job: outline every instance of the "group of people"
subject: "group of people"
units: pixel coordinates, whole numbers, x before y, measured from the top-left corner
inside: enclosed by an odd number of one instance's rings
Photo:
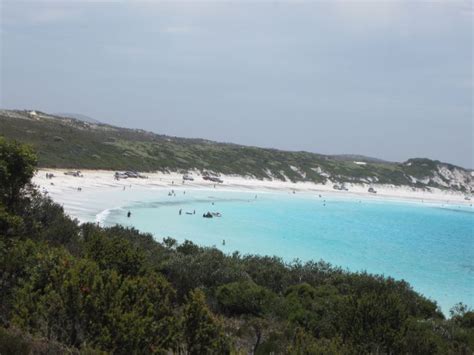
[[[207,211],[209,212],[203,214],[203,218],[210,218],[217,217],[221,217],[221,214],[218,212],[211,212]],[[176,197],[176,193],[174,189],[172,189],[172,190],[168,192],[168,196],[171,196]],[[193,210],[193,212],[186,212],[186,214],[191,215],[195,215],[197,211]],[[131,216],[131,211],[128,211],[127,214],[127,218],[130,218]],[[180,207],[179,212],[178,210],[179,215],[183,215],[183,211]],[[186,191],[183,191],[183,194],[186,194]],[[255,195],[255,199],[257,199],[257,195]],[[212,202],[212,205],[214,205],[214,202]],[[125,191],[125,186],[123,188]]]
[[[176,192],[173,190],[171,190],[168,194],[168,196],[171,196],[176,197]],[[186,191],[183,191],[183,195],[187,194],[186,193]]]

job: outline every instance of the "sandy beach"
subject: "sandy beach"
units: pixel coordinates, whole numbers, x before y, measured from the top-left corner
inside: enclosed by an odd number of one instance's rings
[[[368,185],[354,184],[347,184],[349,191],[337,191],[333,189],[334,183],[318,184],[307,182],[292,183],[288,181],[270,180],[261,180],[237,176],[221,176],[223,183],[219,184],[203,180],[197,173],[193,173],[194,181],[187,181],[183,183],[182,174],[174,173],[145,173],[146,179],[132,178],[115,180],[113,171],[99,170],[87,170],[81,171],[82,177],[77,177],[65,175],[66,170],[56,169],[40,169],[36,174],[33,181],[42,191],[46,193],[55,201],[63,205],[67,213],[81,221],[86,221],[81,216],[85,215],[98,214],[107,209],[116,207],[127,202],[119,191],[135,187],[142,189],[214,189],[224,191],[281,192],[303,194],[322,194],[326,196],[363,199],[394,200],[422,203],[471,206],[472,201],[466,200],[463,193],[432,188],[428,191],[405,186],[383,185],[371,185],[378,193],[368,193]],[[103,190],[118,191],[105,200],[101,199],[100,195]],[[45,174],[54,174],[53,179],[47,179]]]

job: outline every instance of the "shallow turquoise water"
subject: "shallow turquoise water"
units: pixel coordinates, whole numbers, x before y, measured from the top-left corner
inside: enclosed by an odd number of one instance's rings
[[[276,193],[259,193],[256,199],[254,193],[193,190],[176,190],[176,196],[168,196],[166,192],[158,190],[145,192],[135,191],[135,202],[121,208],[110,210],[104,221],[107,226],[117,223],[133,226],[142,231],[153,233],[158,240],[169,235],[179,241],[188,239],[201,245],[215,246],[226,252],[238,251],[245,253],[280,256],[288,261],[297,258],[304,260],[324,260],[352,271],[364,270],[406,280],[418,291],[439,303],[445,313],[457,302],[461,301],[474,307],[474,214],[472,208],[451,206],[447,208],[411,203],[328,198],[319,198],[317,194],[307,195]],[[222,218],[202,219],[202,214],[208,211],[220,211]],[[128,210],[132,212],[132,218],[125,217]],[[195,211],[196,215],[187,215],[186,211]],[[183,214],[179,215],[179,209],[183,209]]]

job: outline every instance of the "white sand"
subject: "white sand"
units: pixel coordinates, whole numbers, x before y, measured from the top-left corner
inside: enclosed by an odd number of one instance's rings
[[[383,185],[372,184],[378,194],[367,192],[369,186],[360,184],[346,184],[350,191],[337,191],[333,189],[334,183],[318,184],[307,182],[294,183],[285,181],[273,180],[260,180],[235,176],[221,176],[225,183],[217,184],[204,180],[194,172],[193,176],[195,180],[182,183],[182,174],[172,173],[146,173],[147,179],[129,179],[114,180],[114,171],[96,170],[81,170],[83,177],[76,177],[64,175],[65,170],[55,169],[40,169],[32,180],[43,191],[47,192],[53,200],[63,205],[66,212],[82,221],[92,220],[83,216],[97,215],[107,209],[118,207],[127,202],[118,192],[131,186],[154,189],[168,189],[185,187],[187,189],[212,189],[216,185],[216,190],[292,192],[310,194],[322,194],[327,197],[336,196],[361,199],[396,200],[435,204],[465,205],[470,206],[472,201],[465,200],[465,195],[458,192],[441,190],[432,188],[430,192],[405,186]],[[105,190],[116,190],[117,194],[108,197],[105,201],[100,192]],[[56,176],[52,179],[46,179],[46,173],[52,173]],[[81,191],[77,191],[80,186]]]

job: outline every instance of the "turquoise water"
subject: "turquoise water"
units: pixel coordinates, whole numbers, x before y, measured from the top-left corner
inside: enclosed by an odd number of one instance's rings
[[[455,206],[445,207],[412,203],[346,199],[325,197],[319,198],[317,194],[306,195],[278,193],[256,193],[191,190],[176,190],[176,196],[167,196],[168,191],[136,192],[137,202],[109,211],[103,222],[107,225],[118,223],[135,227],[142,231],[153,233],[157,239],[169,236],[181,241],[188,239],[200,245],[215,246],[227,253],[235,251],[265,255],[276,255],[290,261],[296,258],[303,260],[324,260],[352,271],[364,270],[408,281],[417,291],[438,302],[445,313],[459,300],[474,307],[474,240],[473,231],[474,213],[472,208]],[[205,219],[201,215],[208,211],[217,211],[223,214],[221,218]],[[125,216],[129,209],[132,214],[131,219]],[[196,210],[196,215],[185,214]],[[179,215],[180,208],[184,214]]]

